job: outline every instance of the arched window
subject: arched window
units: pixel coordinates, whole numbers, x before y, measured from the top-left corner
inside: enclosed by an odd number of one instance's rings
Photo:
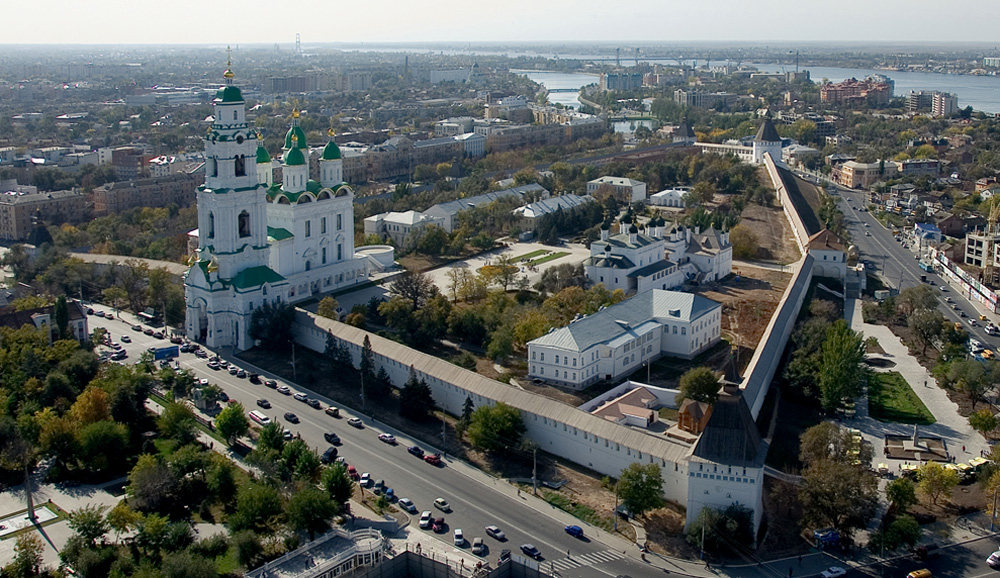
[[[243,210],[239,215],[238,220],[238,234],[240,238],[248,237],[251,236],[250,217],[247,211]]]
[[[238,111],[234,110],[233,113],[233,120],[236,121],[238,120]]]
[[[235,176],[246,176],[245,159],[245,155],[238,155],[235,159]]]
[[[209,161],[211,168],[211,176],[213,177],[217,177],[218,175],[218,166],[217,161],[214,157]]]
[[[208,216],[209,221],[208,225],[209,225],[207,236],[209,238],[214,238],[214,231],[215,227],[214,218],[214,214],[210,212]]]
[[[305,264],[305,271],[309,271],[311,268],[311,263],[310,261],[306,261]]]

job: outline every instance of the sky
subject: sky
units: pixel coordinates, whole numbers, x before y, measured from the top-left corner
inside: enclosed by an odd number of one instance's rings
[[[48,0],[42,3],[7,0],[3,9],[5,28],[2,44],[225,44],[292,43],[299,32],[304,46],[321,42],[466,42],[631,41],[635,42],[748,41],[759,43],[787,41],[902,42],[979,42],[1000,46],[996,25],[1000,17],[1000,0],[629,0],[621,3],[605,0],[504,0],[498,3],[469,0],[361,0],[276,2],[260,0],[233,2],[182,0],[143,2],[135,0]]]

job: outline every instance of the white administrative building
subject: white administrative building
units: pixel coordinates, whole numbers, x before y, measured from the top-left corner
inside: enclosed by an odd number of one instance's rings
[[[627,300],[571,322],[568,326],[552,330],[547,334],[528,343],[528,377],[575,389],[581,389],[600,380],[614,380],[629,374],[648,362],[664,355],[690,359],[716,344],[721,338],[721,304],[701,296],[687,293],[654,289],[637,295]]]

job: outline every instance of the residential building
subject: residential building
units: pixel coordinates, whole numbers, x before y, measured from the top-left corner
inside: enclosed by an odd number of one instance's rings
[[[912,177],[924,175],[931,176],[938,176],[940,172],[942,163],[937,159],[906,159],[897,163],[898,169],[900,174],[906,177]]]
[[[430,77],[429,78],[431,84],[436,84],[446,82],[464,83],[469,81],[470,71],[463,69],[450,69],[446,70],[431,70],[429,73]]]
[[[474,117],[464,116],[466,117],[454,117],[438,121],[434,123],[434,129],[435,135],[442,136],[455,136],[466,133],[472,132],[474,127],[475,121]]]
[[[911,91],[906,97],[906,112],[911,113],[926,112],[931,110],[932,106],[933,96],[937,91]]]
[[[568,212],[578,210],[594,200],[590,195],[580,196],[569,194],[565,194],[546,199],[540,200],[518,208],[512,211],[518,219],[518,224],[523,231],[534,231],[540,219],[559,211]]]
[[[793,144],[782,148],[782,161],[788,166],[794,167],[803,165],[808,160],[819,157],[820,151],[811,147],[798,144]]]
[[[565,141],[566,129],[561,125],[554,124],[550,125],[512,125],[496,128],[490,131],[487,137],[486,148],[488,152],[501,152],[528,147],[536,147],[560,144]]]
[[[548,334],[528,342],[528,376],[573,389],[581,389],[600,380],[612,381],[630,374],[643,365],[664,355],[689,359],[720,341],[722,305],[699,295],[654,289],[571,322],[568,326],[551,330]]]
[[[464,155],[464,149],[461,142],[450,136],[429,139],[414,141],[412,145],[413,156],[412,161],[413,166],[422,164],[435,165],[443,162],[460,161]]]
[[[636,73],[619,72],[615,73],[602,73],[600,79],[600,90],[605,91],[633,91],[641,89],[643,85],[643,73]]]
[[[951,237],[960,237],[964,234],[965,226],[965,221],[961,218],[954,214],[946,211],[936,211],[933,216],[935,222],[942,234]]]
[[[502,119],[517,123],[531,122],[532,112],[529,108],[527,97],[519,95],[512,95],[501,97],[495,97],[489,95],[485,104],[484,118],[487,120]]]
[[[549,191],[537,184],[530,184],[501,190],[489,192],[471,197],[461,198],[453,201],[437,204],[422,212],[425,215],[440,219],[440,225],[446,232],[451,233],[457,223],[457,216],[460,212],[480,206],[485,206],[499,199],[511,197],[524,198],[525,194],[537,198],[545,198],[549,197]]]
[[[373,234],[392,241],[398,248],[409,249],[415,245],[428,226],[433,225],[443,228],[444,218],[429,215],[412,210],[404,212],[389,212],[373,215],[364,219],[364,230],[366,235]]]
[[[45,330],[49,345],[60,338],[53,305],[20,311],[6,310],[0,310],[0,326],[17,329],[25,325],[33,326],[38,329]],[[72,338],[82,343],[88,341],[91,337],[88,326],[88,318],[83,308],[77,300],[67,300],[68,324],[67,328]]]
[[[94,215],[98,216],[116,214],[135,207],[162,207],[174,204],[180,207],[190,206],[196,199],[196,189],[205,182],[205,175],[200,172],[194,174],[174,173],[166,176],[108,183],[93,190]]]
[[[675,102],[683,106],[687,106],[701,108],[719,108],[723,109],[728,108],[737,102],[739,95],[723,92],[703,92],[678,89],[674,93],[674,98]]]
[[[913,233],[916,238],[920,240],[921,246],[925,243],[932,244],[939,244],[943,239],[940,229],[933,223],[914,223]]]
[[[891,161],[881,161],[870,163],[862,163],[852,160],[840,164],[834,167],[832,174],[835,182],[853,189],[863,188],[868,189],[876,182],[886,179],[886,175],[892,175],[898,172],[898,165]]]
[[[685,208],[685,199],[689,191],[685,189],[666,189],[650,196],[650,204],[658,206],[663,206],[677,208]]]
[[[957,96],[952,94],[938,91],[912,91],[907,95],[906,104],[906,110],[910,113],[929,112],[935,116],[946,116],[957,112],[958,108],[958,101]]]
[[[884,79],[878,79],[871,76],[863,80],[847,79],[839,83],[825,83],[820,86],[820,99],[821,103],[837,104],[883,106],[887,105],[892,95],[892,84]]]
[[[7,241],[24,241],[28,239],[38,220],[48,225],[60,225],[64,223],[77,223],[87,218],[89,213],[86,195],[78,189],[48,192],[39,192],[33,187],[27,187],[20,190],[3,190],[7,187],[0,187],[0,239]]]
[[[292,112],[292,125],[286,134],[282,158],[282,183],[271,185],[268,179],[270,156],[253,134],[246,117],[246,104],[239,88],[233,84],[234,73],[228,69],[224,73],[225,84],[215,93],[213,123],[205,138],[205,183],[197,189],[198,225],[198,251],[185,277],[186,336],[215,348],[228,346],[241,351],[254,345],[249,332],[252,311],[266,304],[291,303],[368,280],[369,257],[354,254],[353,192],[343,181],[343,164],[339,148],[331,136],[319,161],[319,180],[310,179],[306,136],[298,121],[298,109]]]
[[[646,183],[628,178],[622,177],[605,176],[592,180],[587,183],[587,194],[592,195],[605,188],[610,188],[616,198],[625,203],[642,202],[646,201]]]
[[[131,180],[143,177],[148,175],[148,170],[147,166],[148,162],[154,156],[145,153],[141,147],[119,147],[112,150],[112,159],[111,163],[115,169],[117,175],[120,180]]]
[[[486,146],[487,138],[481,135],[473,132],[456,135],[454,138],[461,143],[465,158],[478,158],[486,155]]]

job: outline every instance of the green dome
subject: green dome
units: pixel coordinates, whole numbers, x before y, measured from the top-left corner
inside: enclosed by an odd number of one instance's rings
[[[262,144],[258,146],[256,153],[256,163],[260,165],[261,164],[266,164],[271,162],[271,157],[265,147]]]
[[[300,148],[292,148],[284,157],[284,163],[288,166],[300,166],[305,164],[305,158]]]
[[[335,142],[331,140],[325,147],[323,152],[322,159],[325,160],[341,160],[341,155],[340,150],[338,146]]]
[[[291,126],[286,134],[284,148],[287,149],[293,149],[293,134],[297,139],[297,148],[304,149],[308,147],[305,134],[299,125]]]
[[[229,85],[218,88],[214,102],[219,103],[236,103],[244,101],[241,92],[238,87],[232,85]]]

